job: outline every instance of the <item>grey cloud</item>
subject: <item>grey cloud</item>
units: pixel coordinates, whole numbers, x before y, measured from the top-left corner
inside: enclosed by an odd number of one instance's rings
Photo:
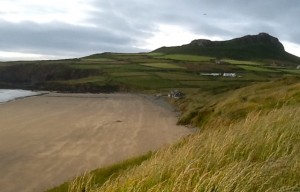
[[[0,22],[0,29],[1,33],[0,40],[0,49],[3,51],[26,52],[31,53],[63,55],[70,54],[81,55],[89,53],[107,51],[125,51],[123,52],[141,51],[131,46],[134,45],[136,40],[130,37],[133,34],[127,34],[126,32],[120,33],[105,29],[102,28],[86,27],[70,25],[63,23],[55,23],[43,24],[43,25],[30,22],[26,22],[15,24],[4,22]]]
[[[240,35],[254,34],[260,32],[267,32],[284,40],[295,41],[299,44],[298,35],[300,31],[300,27],[296,26],[298,18],[300,17],[300,2],[296,0],[286,1],[279,0],[269,1],[254,0],[252,1],[228,0],[229,1],[217,0],[171,0],[156,2],[158,1],[134,0],[115,0],[110,2],[98,1],[93,2],[95,7],[100,7],[108,12],[112,10],[120,15],[124,15],[126,17],[119,17],[120,20],[125,19],[129,20],[136,27],[140,26],[148,30],[154,30],[155,23],[160,23],[178,25],[192,29],[194,33],[218,36],[226,38],[231,38]],[[117,17],[109,22],[118,22]],[[105,15],[98,14],[97,17],[105,17]]]
[[[159,1],[139,0],[112,0],[108,1],[100,0],[93,0],[92,4],[95,9],[89,13],[89,17],[87,23],[93,24],[95,27],[77,26],[64,23],[57,23],[39,24],[27,22],[19,23],[12,23],[0,21],[0,50],[11,51],[22,51],[47,54],[60,54],[83,55],[89,53],[107,51],[127,52],[142,51],[135,46],[149,38],[157,31],[157,24],[166,24],[182,26],[196,34],[210,36],[216,36],[226,39],[232,38],[249,34],[256,34],[260,32],[266,32],[277,37],[283,41],[288,41],[300,44],[300,28],[298,24],[298,18],[300,18],[300,1],[296,0],[283,1],[281,0],[263,1],[259,0],[245,1],[235,0],[170,0]]]

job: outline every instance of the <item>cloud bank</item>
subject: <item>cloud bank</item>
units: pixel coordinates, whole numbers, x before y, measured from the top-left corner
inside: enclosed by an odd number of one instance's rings
[[[283,0],[263,1],[256,0],[248,1],[230,0],[226,1],[216,0],[167,0],[163,1],[129,0],[113,0],[109,1],[99,0],[67,0],[63,1],[51,0],[33,0],[29,2],[24,0],[1,0],[0,5],[0,59],[13,57],[13,53],[28,55],[32,58],[52,58],[79,57],[94,53],[107,51],[116,52],[137,52],[150,50],[163,46],[178,45],[187,43],[196,38],[206,38],[214,40],[225,40],[249,34],[257,34],[261,32],[266,32],[280,39],[288,51],[300,56],[300,27],[297,23],[300,16],[300,1],[296,0],[282,1]]]

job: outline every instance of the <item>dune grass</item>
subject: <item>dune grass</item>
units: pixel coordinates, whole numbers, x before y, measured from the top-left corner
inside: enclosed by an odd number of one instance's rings
[[[208,93],[199,99],[209,107],[203,112],[199,107],[197,112],[205,116],[205,112],[212,115],[196,134],[190,136],[171,146],[161,149],[153,154],[138,166],[133,166],[121,172],[117,171],[115,175],[98,182],[94,173],[88,174],[75,180],[68,185],[68,191],[115,192],[121,191],[128,192],[159,191],[175,192],[180,191],[221,192],[242,191],[246,192],[285,191],[300,191],[300,115],[300,92],[298,78],[286,78],[275,82],[263,83],[240,89],[232,92],[214,96]],[[190,100],[190,105],[194,102]]]
[[[214,85],[208,85],[208,91],[203,91],[198,94],[188,97],[183,100],[176,102],[183,112],[179,120],[179,124],[192,124],[195,126],[201,127],[215,118],[221,117],[224,123],[227,122],[229,123],[240,120],[246,117],[249,112],[261,110],[262,111],[268,111],[276,107],[280,107],[286,105],[292,105],[300,102],[300,79],[298,78],[287,77],[287,78],[282,79],[270,82],[261,83],[241,88],[237,90],[229,91],[223,94],[216,93],[214,89],[211,89]],[[228,86],[228,82],[223,82],[224,84]],[[221,89],[220,85],[216,90]],[[231,84],[232,87],[235,84]]]
[[[64,183],[54,188],[47,190],[47,192],[64,192],[69,191],[71,192],[76,191],[81,192],[92,187],[100,186],[110,179],[116,177],[120,174],[122,174],[127,170],[134,167],[139,165],[144,161],[150,158],[153,152],[149,152],[148,154],[142,155],[138,157],[132,158],[111,166],[94,170],[82,176],[79,176],[73,180]]]
[[[275,109],[265,114],[258,112],[251,113],[243,120],[233,124],[224,126],[220,121],[216,120],[210,123],[207,128],[175,145],[161,150],[154,154],[149,160],[145,161],[139,166],[130,169],[114,178],[111,178],[102,185],[97,185],[89,183],[75,182],[72,184],[73,190],[77,186],[88,186],[89,191],[95,191],[99,192],[106,191],[112,192],[123,191],[158,191],[201,191],[205,192],[218,191],[254,191],[258,192],[273,191],[300,191],[300,125],[299,106],[290,106],[279,109]],[[83,191],[82,187],[80,189],[75,191]]]

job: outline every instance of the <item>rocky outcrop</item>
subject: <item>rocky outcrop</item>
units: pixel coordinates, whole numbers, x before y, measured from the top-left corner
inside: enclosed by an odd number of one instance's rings
[[[278,38],[272,36],[266,33],[260,33],[256,35],[249,35],[225,41],[211,41],[206,39],[202,39],[194,40],[190,43],[185,45],[172,47],[163,47],[156,50],[153,52],[157,52],[169,54],[183,54],[202,55],[211,56],[219,58],[247,59],[272,59],[289,61],[298,63],[300,60],[299,58],[286,52],[283,45]]]
[[[237,38],[231,40],[225,41],[211,41],[206,39],[202,39],[194,40],[189,44],[192,45],[196,45],[200,47],[211,47],[222,46],[228,44],[234,44],[239,46],[243,45],[245,46],[249,46],[249,44],[264,44],[269,46],[275,49],[277,49],[281,51],[284,51],[284,47],[280,41],[276,38],[266,33],[260,33],[257,35],[248,35],[243,37]]]

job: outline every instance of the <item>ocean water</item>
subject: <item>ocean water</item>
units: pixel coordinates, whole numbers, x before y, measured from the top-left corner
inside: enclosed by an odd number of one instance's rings
[[[31,96],[37,95],[41,93],[31,91],[23,90],[14,90],[4,89],[0,89],[0,103],[1,103],[14,100],[20,98]]]

